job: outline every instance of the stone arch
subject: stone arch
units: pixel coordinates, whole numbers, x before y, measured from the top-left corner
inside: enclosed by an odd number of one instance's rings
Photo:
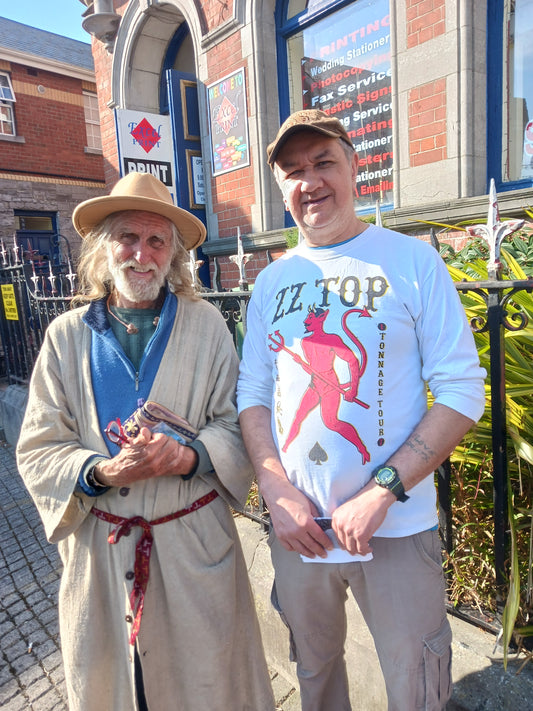
[[[120,24],[114,48],[111,76],[111,108],[124,108],[147,111],[157,113],[159,109],[159,84],[164,58],[170,41],[181,24],[186,22],[192,38],[199,76],[201,51],[200,43],[202,35],[201,22],[195,3],[191,0],[170,0],[162,3],[146,0],[133,0],[128,5]]]

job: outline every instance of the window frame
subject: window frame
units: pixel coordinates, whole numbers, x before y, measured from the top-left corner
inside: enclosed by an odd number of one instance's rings
[[[492,177],[495,181],[496,191],[503,192],[533,187],[533,178],[525,178],[517,180],[507,181],[503,180],[502,164],[503,142],[503,124],[502,95],[504,84],[504,63],[503,59],[504,45],[504,3],[499,0],[488,0],[487,11],[486,53],[487,77],[487,112],[486,135],[487,157],[487,193]]]
[[[84,114],[86,133],[87,151],[102,153],[103,151],[102,145],[101,128],[97,93],[84,89],[82,92],[83,98]],[[93,119],[88,116],[88,113],[94,109],[87,106],[87,99],[94,99],[96,102],[96,108],[97,120]],[[94,136],[90,135],[88,128],[90,126],[97,126],[98,132],[99,146],[91,145],[94,141]]]
[[[12,138],[17,136],[16,127],[14,105],[16,102],[16,96],[13,87],[10,75],[8,72],[0,71],[0,77],[7,79],[7,89],[12,96],[0,96],[0,106],[5,107],[9,112],[12,129],[12,133],[5,133],[2,128],[4,121],[0,118],[0,137],[5,138]],[[4,87],[0,84],[0,93],[4,94]]]
[[[303,11],[291,18],[287,19],[287,14],[290,0],[277,0],[275,14],[278,82],[280,125],[289,115],[291,110],[290,103],[290,87],[288,67],[289,58],[288,53],[288,42],[289,38],[348,6],[356,4],[358,0],[315,0],[313,9]],[[361,215],[370,215],[375,214],[376,207],[358,207],[357,213]],[[285,227],[290,227],[296,225],[289,211],[285,211]],[[394,205],[381,206],[382,211],[387,212],[394,209]]]
[[[287,20],[287,13],[290,0],[280,0],[276,3],[275,18],[278,65],[278,88],[280,119],[280,124],[290,115],[289,90],[287,41],[289,37],[300,32],[316,22],[326,17],[336,11],[356,1],[357,0],[333,0],[322,3],[314,10],[305,10],[291,18]]]

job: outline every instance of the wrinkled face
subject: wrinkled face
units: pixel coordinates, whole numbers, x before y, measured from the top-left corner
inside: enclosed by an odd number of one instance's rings
[[[280,150],[276,159],[276,175],[281,188],[286,205],[309,245],[314,246],[323,246],[340,242],[350,238],[359,232],[361,224],[355,215],[354,206],[354,188],[357,171],[358,159],[355,153],[349,159],[338,139],[327,137],[313,131],[302,131],[290,137]]]
[[[171,224],[168,219],[153,213],[136,210],[124,212],[123,219],[118,222],[112,239],[108,244],[108,266],[113,278],[116,290],[120,298],[120,305],[141,308],[149,308],[157,299],[169,271],[173,255],[173,244]]]

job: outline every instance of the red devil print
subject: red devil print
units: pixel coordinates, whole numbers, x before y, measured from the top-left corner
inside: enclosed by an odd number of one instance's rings
[[[362,457],[363,465],[370,461],[370,455],[353,425],[337,418],[342,398],[366,408],[370,407],[357,398],[359,383],[367,364],[367,354],[359,340],[346,326],[346,320],[349,314],[355,312],[359,313],[359,317],[372,317],[367,309],[351,309],[345,312],[342,319],[342,328],[359,350],[361,360],[358,360],[339,335],[325,332],[323,325],[330,311],[315,307],[310,309],[304,324],[307,335],[303,337],[301,342],[306,361],[286,347],[279,331],[269,336],[271,342],[270,349],[276,352],[284,350],[311,376],[311,380],[300,402],[285,443],[282,449],[285,453],[289,446],[299,433],[303,422],[309,413],[319,405],[322,419],[327,428],[336,432],[355,445]],[[350,379],[348,383],[341,384],[334,368],[335,358],[339,358],[349,365]]]

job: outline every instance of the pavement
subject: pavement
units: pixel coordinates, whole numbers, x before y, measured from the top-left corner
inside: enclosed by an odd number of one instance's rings
[[[66,694],[59,639],[57,603],[61,566],[56,546],[47,543],[39,516],[18,474],[12,447],[4,443],[0,447],[0,675],[0,708],[10,711],[59,711],[67,708]]]
[[[57,604],[61,565],[56,546],[47,543],[40,519],[16,468],[13,444],[0,440],[0,709],[7,711],[68,711],[58,625]],[[454,617],[450,617],[453,633],[453,669],[454,691],[446,711],[533,711],[533,663],[529,663],[517,674],[524,659],[511,656],[506,672],[502,667],[502,652],[493,634]],[[272,609],[269,598],[272,581],[272,568],[264,533],[258,524],[242,516],[236,519],[247,562],[278,711],[300,711],[300,700],[293,664],[288,661],[288,635],[278,615]],[[353,711],[384,711],[387,707],[384,686],[372,641],[352,599],[347,602],[349,634],[345,645]],[[3,418],[4,433],[10,419]]]

